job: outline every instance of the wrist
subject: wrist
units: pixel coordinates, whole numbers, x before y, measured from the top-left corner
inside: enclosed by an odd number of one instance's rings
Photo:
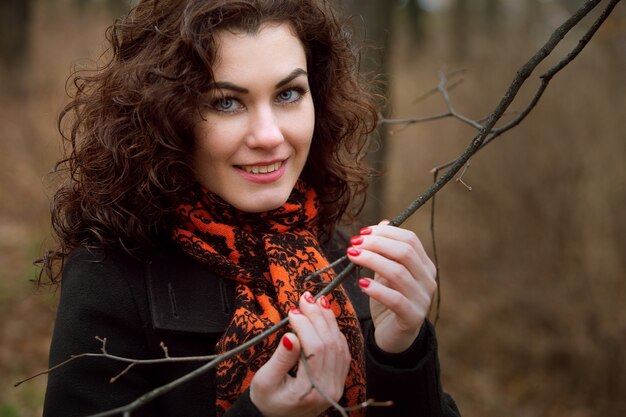
[[[425,321],[418,335],[410,346],[402,352],[395,353],[384,350],[378,345],[375,339],[375,330],[372,323],[366,331],[366,343],[371,356],[377,362],[395,368],[404,368],[409,367],[415,364],[426,354],[428,334],[428,327]]]
[[[393,338],[389,337],[389,333],[382,332],[374,326],[373,336],[374,342],[377,348],[382,351],[391,354],[400,354],[410,349],[411,347],[420,336],[421,333],[424,326],[424,321],[420,326],[412,332],[410,332],[399,334],[395,334]]]

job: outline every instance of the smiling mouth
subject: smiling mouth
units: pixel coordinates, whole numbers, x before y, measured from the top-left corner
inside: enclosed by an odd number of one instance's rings
[[[266,165],[245,165],[247,166],[242,165],[238,167],[248,173],[253,174],[268,174],[276,171],[280,169],[283,163],[284,162],[280,161],[272,164]]]

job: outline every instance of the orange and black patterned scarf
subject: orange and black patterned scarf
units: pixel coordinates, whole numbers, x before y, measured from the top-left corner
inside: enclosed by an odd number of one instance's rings
[[[304,280],[309,274],[328,265],[318,241],[318,229],[316,223],[318,203],[315,191],[299,180],[287,202],[277,209],[263,213],[247,213],[239,211],[211,192],[204,190],[199,201],[184,201],[177,209],[177,224],[173,231],[173,239],[184,251],[222,276],[236,281],[235,311],[231,321],[216,347],[216,353],[224,353],[247,341],[281,320],[293,306],[297,306],[300,295],[308,289],[315,293],[313,288],[322,281],[330,281],[333,276],[331,270],[314,279]],[[222,415],[249,386],[255,373],[270,357],[277,347],[283,332],[278,332],[244,352],[219,364],[216,371],[217,403],[217,416]],[[365,401],[365,385],[362,335],[356,314],[344,291],[339,288],[328,297],[341,330],[347,339],[352,359],[341,404],[350,407]],[[324,416],[339,415],[332,408]]]

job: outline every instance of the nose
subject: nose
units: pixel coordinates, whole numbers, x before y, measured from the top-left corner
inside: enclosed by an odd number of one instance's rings
[[[250,148],[273,148],[283,143],[284,137],[279,123],[270,105],[257,108],[250,120],[250,126],[247,143]]]

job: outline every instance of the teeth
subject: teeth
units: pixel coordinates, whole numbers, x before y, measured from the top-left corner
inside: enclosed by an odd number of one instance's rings
[[[265,174],[273,172],[277,170],[281,167],[282,163],[283,162],[276,162],[276,163],[268,165],[260,166],[241,166],[242,169],[249,173],[254,174]]]

